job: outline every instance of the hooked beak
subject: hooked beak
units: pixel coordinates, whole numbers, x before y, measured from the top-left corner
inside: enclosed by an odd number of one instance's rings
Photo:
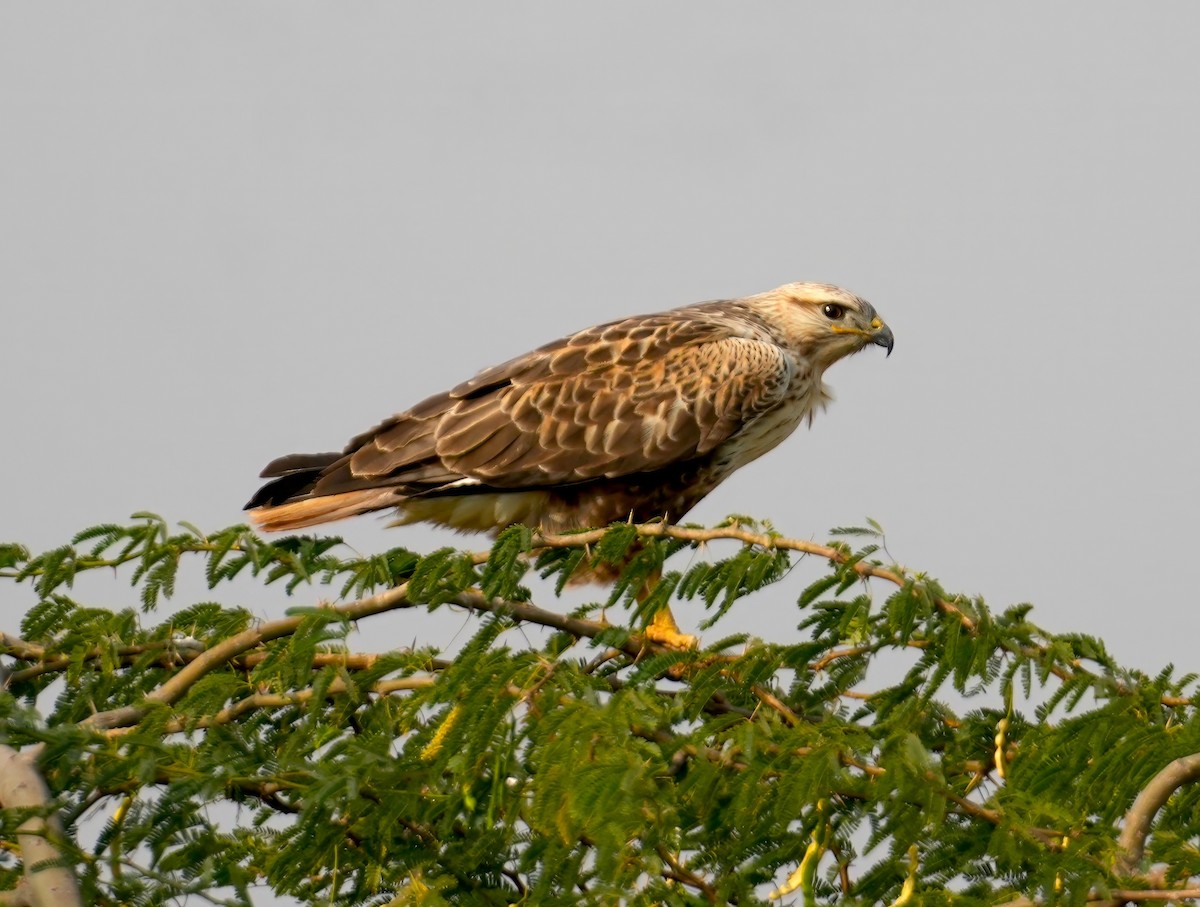
[[[874,332],[870,335],[872,343],[885,348],[889,357],[894,347],[894,337],[891,329],[880,321],[877,325],[872,325]]]

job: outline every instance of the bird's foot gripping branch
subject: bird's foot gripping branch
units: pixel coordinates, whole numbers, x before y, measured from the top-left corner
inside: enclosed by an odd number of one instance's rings
[[[0,545],[0,579],[13,625],[0,639],[3,661],[0,904],[253,903],[263,889],[309,904],[706,903],[1010,903],[1165,902],[1200,896],[1200,735],[1193,676],[1147,675],[1118,665],[1101,642],[1081,634],[1050,634],[1030,622],[1028,605],[993,613],[981,599],[950,595],[931,579],[885,562],[879,527],[838,531],[827,546],[787,537],[743,519],[709,529],[648,523],[550,537],[510,528],[487,553],[390,551],[367,558],[350,556],[337,539],[294,535],[269,544],[242,526],[211,533],[142,515],[131,524],[91,527],[65,546],[34,556],[18,544]],[[690,649],[659,645],[642,630],[670,603],[705,639]],[[593,602],[566,609],[555,598],[576,570],[620,567]],[[443,652],[429,646],[430,614],[450,607],[465,615],[472,630]],[[260,621],[262,585],[283,585],[297,603],[285,616]],[[388,612],[404,612],[403,643],[378,629]],[[164,600],[192,602],[162,618]]]

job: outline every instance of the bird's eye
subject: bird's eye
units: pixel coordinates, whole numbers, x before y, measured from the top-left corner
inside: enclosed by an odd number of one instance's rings
[[[828,303],[824,305],[822,310],[824,315],[831,320],[839,320],[843,318],[846,312],[846,308],[841,305],[832,303]]]

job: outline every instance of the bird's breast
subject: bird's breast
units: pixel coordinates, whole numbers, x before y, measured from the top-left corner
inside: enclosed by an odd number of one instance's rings
[[[791,382],[783,398],[776,406],[753,421],[714,451],[714,464],[727,475],[773,449],[794,432],[803,421],[810,420],[830,399],[829,393],[819,378],[815,379],[806,374]]]

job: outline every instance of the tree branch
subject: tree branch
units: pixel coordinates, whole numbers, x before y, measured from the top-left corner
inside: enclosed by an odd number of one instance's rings
[[[660,845],[656,848],[659,857],[666,863],[668,868],[663,870],[662,874],[665,878],[688,886],[700,892],[709,903],[717,904],[717,894],[715,889],[702,878],[686,868],[664,847]]]
[[[106,650],[95,648],[82,655],[83,661],[96,662],[107,654],[114,654],[121,663],[130,663],[148,652],[161,652],[160,664],[167,669],[191,661],[204,651],[204,645],[197,640],[157,640],[143,643],[121,646]],[[41,675],[66,670],[74,663],[73,657],[68,655],[57,655],[47,656],[43,646],[29,646],[25,651],[9,649],[3,653],[24,661],[35,662],[28,667],[12,671],[8,678],[10,683],[28,680]]]
[[[136,724],[143,718],[153,704],[172,704],[180,698],[204,675],[242,654],[266,642],[293,634],[307,618],[302,615],[268,622],[234,635],[201,653],[184,668],[145,697],[145,705],[129,706],[97,713],[84,720],[81,725],[104,730]],[[413,606],[407,598],[407,582],[380,594],[341,605],[327,606],[330,611],[350,621],[398,608]]]
[[[640,536],[652,538],[669,538],[696,543],[704,543],[716,540],[736,540],[768,550],[792,550],[817,556],[838,564],[847,564],[851,558],[842,550],[804,540],[753,532],[735,527],[720,527],[705,529],[678,526],[665,523],[644,523],[635,527]],[[576,533],[551,535],[535,533],[533,537],[534,546],[547,548],[578,547],[597,543],[609,529],[605,528]],[[877,577],[903,587],[907,580],[902,573],[860,560],[850,566],[861,577]],[[936,598],[935,604],[940,610],[957,616],[968,631],[975,632],[976,622],[950,601]]]
[[[1200,779],[1200,753],[1175,759],[1154,776],[1138,795],[1125,817],[1124,826],[1118,841],[1121,853],[1117,871],[1123,874],[1133,874],[1143,859],[1146,842],[1154,817],[1179,787]]]
[[[1200,888],[1188,888],[1186,889],[1119,889],[1111,890],[1108,895],[1103,896],[1094,892],[1088,895],[1087,902],[1092,905],[1101,902],[1107,904],[1136,903],[1152,901],[1171,902],[1196,899],[1200,898]],[[1041,903],[1022,896],[1003,903],[998,907],[1040,907]]]
[[[26,895],[15,893],[10,905],[22,904],[20,897],[25,897],[30,907],[83,907],[77,882],[59,845],[63,838],[63,832],[53,809],[53,801],[46,783],[28,755],[0,744],[0,805],[7,809],[38,809],[45,815],[32,815],[17,829],[17,840],[26,874],[21,881],[29,886]]]
[[[757,698],[780,715],[787,726],[794,727],[801,723],[800,717],[788,706],[760,685],[754,685],[751,690]]]
[[[111,650],[122,664],[130,664],[147,652],[161,651],[160,666],[168,669],[190,663],[207,650],[206,646],[198,640],[165,640],[119,646]],[[73,656],[63,655],[46,657],[43,647],[30,645],[28,649],[2,652],[20,660],[36,662],[28,667],[12,671],[8,676],[9,683],[31,679],[42,674],[58,672],[68,669],[76,661]],[[368,670],[385,654],[330,651],[319,651],[312,656],[313,667],[336,666],[352,670]],[[229,659],[229,663],[241,668],[250,669],[268,658],[269,652],[257,651],[238,658]],[[92,663],[98,670],[100,665],[95,665],[106,652],[93,648],[82,656],[83,661]]]
[[[200,653],[181,670],[145,697],[144,704],[99,712],[80,722],[81,726],[107,730],[138,724],[154,704],[174,704],[204,675],[268,641],[284,637],[296,632],[307,617],[297,616],[267,622],[237,634]],[[466,590],[454,596],[449,602],[475,611],[502,614],[566,632],[578,637],[592,638],[611,628],[603,623],[579,619],[544,609],[530,603],[488,598],[475,590]],[[408,583],[403,583],[382,593],[344,604],[324,606],[332,613],[347,620],[355,620],[392,610],[419,606],[407,597]],[[671,651],[644,638],[641,634],[632,633],[619,648],[634,657]]]
[[[788,550],[820,557],[838,565],[846,565],[863,578],[878,578],[902,587],[911,580],[904,573],[861,560],[855,561],[844,550],[799,539],[749,531],[735,526],[708,528],[693,528],[660,523],[647,523],[634,526],[639,535],[648,538],[669,538],[699,544],[720,540],[732,540],[770,550]],[[597,543],[610,530],[606,528],[566,534],[533,534],[534,548],[573,548]],[[968,633],[975,635],[977,631],[976,621],[953,601],[939,596],[932,596],[931,601],[938,610],[957,618]],[[1061,681],[1068,681],[1080,674],[1099,680],[1099,675],[1082,667],[1080,658],[1070,662],[1075,674],[1058,664],[1047,665],[1046,669]],[[1008,652],[1028,658],[1039,658],[1049,654],[1049,647],[1035,643],[1029,646],[1001,643]],[[1192,700],[1186,697],[1164,695],[1159,699],[1164,707],[1182,707],[1192,705]],[[1118,695],[1129,695],[1129,691],[1124,685],[1114,681]]]
[[[1114,890],[1110,892],[1110,896],[1120,901],[1142,902],[1147,901],[1164,901],[1168,902],[1195,899],[1200,898],[1200,888],[1190,888],[1188,889],[1144,889]]]
[[[192,728],[209,728],[233,722],[248,712],[263,708],[279,708],[309,701],[315,694],[314,689],[308,688],[288,693],[278,694],[261,693],[249,696],[210,716],[205,716],[194,720],[174,719],[166,723],[161,731],[165,734],[180,733]],[[380,681],[368,687],[369,692],[384,695],[397,691],[427,688],[436,682],[435,678],[427,676],[414,676]],[[347,692],[347,685],[340,679],[335,679],[327,686],[326,697]],[[107,729],[106,734],[110,738],[126,734],[134,730],[136,726],[124,726]]]

